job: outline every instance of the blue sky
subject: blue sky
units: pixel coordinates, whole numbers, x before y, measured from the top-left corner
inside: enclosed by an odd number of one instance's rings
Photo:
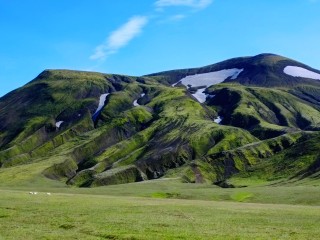
[[[0,27],[1,31],[0,44],[0,96],[27,83],[45,69],[70,69],[134,75],[141,75],[171,69],[203,66],[234,57],[255,55],[261,53],[274,53],[293,58],[320,70],[320,0],[170,0],[88,0],[0,0]]]

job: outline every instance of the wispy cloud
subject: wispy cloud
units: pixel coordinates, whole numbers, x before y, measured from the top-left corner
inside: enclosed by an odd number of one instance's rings
[[[105,42],[95,48],[94,54],[90,55],[90,59],[95,60],[103,60],[110,55],[115,53],[121,48],[125,46],[134,38],[140,34],[143,28],[148,22],[148,18],[145,16],[136,16],[134,17],[133,17],[127,22],[109,35]]]
[[[116,53],[122,48],[128,44],[129,42],[140,34],[147,23],[151,20],[150,17],[144,16],[135,16],[130,19],[124,24],[116,30],[111,33],[104,42],[96,47],[93,54],[90,57],[91,60],[98,60],[102,61],[112,54]],[[154,5],[156,9],[154,10],[163,10],[169,7],[187,7],[192,9],[199,10],[203,9],[209,6],[214,0],[155,0]],[[179,21],[187,17],[189,14],[174,14],[161,22]]]
[[[160,18],[158,18],[157,23],[161,24],[165,24],[169,23],[182,21],[184,19],[188,17],[188,15],[186,14],[176,14],[174,15],[167,16]]]
[[[158,0],[155,2],[155,6],[159,9],[166,7],[178,6],[182,6],[194,8],[201,9],[208,7],[212,2],[214,0]]]
[[[179,21],[187,17],[185,16],[187,15],[181,14],[176,14],[178,15],[174,15],[169,19],[172,21]]]

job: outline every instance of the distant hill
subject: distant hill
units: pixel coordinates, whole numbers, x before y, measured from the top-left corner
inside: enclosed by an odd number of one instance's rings
[[[142,76],[130,76],[66,70],[46,70],[26,85],[9,93],[0,99],[0,181],[15,184],[51,179],[80,187],[88,187],[133,182],[170,176],[178,177],[185,182],[206,182],[228,187],[228,178],[235,176],[269,181],[278,180],[289,181],[312,178],[319,179],[320,121],[320,71],[293,60],[273,54],[261,54],[253,57],[235,58],[204,67],[169,71]]]

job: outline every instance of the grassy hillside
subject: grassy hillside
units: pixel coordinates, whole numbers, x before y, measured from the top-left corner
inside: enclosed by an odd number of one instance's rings
[[[238,184],[229,183],[229,179],[253,179],[264,182],[279,180],[286,182],[299,181],[312,177],[317,182],[319,166],[317,150],[320,146],[318,142],[320,121],[320,85],[316,80],[290,76],[283,73],[283,68],[288,65],[303,67],[311,71],[319,72],[295,61],[280,56],[269,54],[233,59],[201,68],[170,71],[141,77],[63,70],[46,70],[28,84],[0,98],[0,180],[8,185],[22,184],[26,186],[42,182],[76,186],[81,187],[94,187],[106,185],[144,181],[168,176],[178,178],[183,182],[216,184],[223,187],[232,187]],[[205,102],[201,103],[192,95],[199,89],[178,84],[174,87],[170,85],[187,76],[233,68],[242,69],[236,79],[228,78],[222,83],[206,87],[204,94],[208,96]]]

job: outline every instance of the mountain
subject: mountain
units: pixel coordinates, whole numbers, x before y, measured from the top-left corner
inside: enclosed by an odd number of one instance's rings
[[[320,159],[319,155],[320,143],[320,71],[293,60],[273,54],[261,54],[256,56],[236,58],[200,68],[185,69],[162,72],[139,77],[66,70],[46,70],[26,85],[9,93],[0,99],[0,179],[3,184],[31,184],[38,181],[57,181],[80,187],[89,187],[132,182],[163,177],[177,177],[186,182],[207,182],[226,187],[230,178],[257,179],[264,181],[280,180],[287,182],[309,179],[315,180],[319,179]]]

